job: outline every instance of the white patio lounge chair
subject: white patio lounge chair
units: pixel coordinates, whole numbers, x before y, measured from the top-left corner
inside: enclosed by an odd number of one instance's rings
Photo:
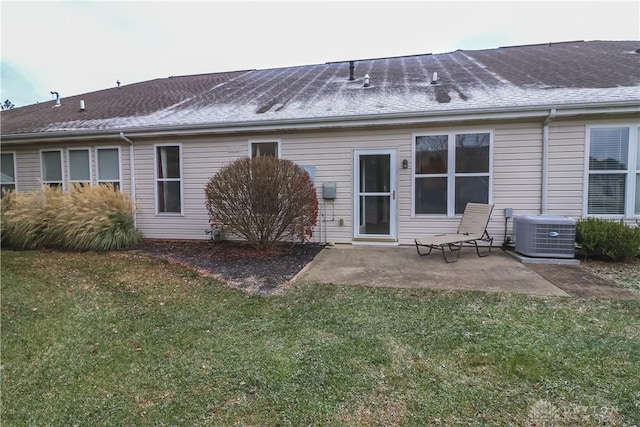
[[[493,240],[489,235],[486,229],[494,206],[493,204],[467,203],[463,215],[456,233],[451,233],[424,237],[415,239],[416,248],[419,255],[424,256],[429,255],[433,249],[442,251],[443,257],[447,263],[456,262],[459,256],[460,249],[465,245],[474,246],[479,257],[488,256],[491,251]],[[489,247],[488,251],[481,253],[479,249],[478,241],[489,242]],[[455,259],[446,257],[447,246],[449,251],[456,253]],[[421,252],[420,247],[429,249],[427,252]]]

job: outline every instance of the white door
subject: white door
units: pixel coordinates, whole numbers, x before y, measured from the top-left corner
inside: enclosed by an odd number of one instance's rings
[[[380,149],[378,150],[355,150],[354,155],[354,241],[397,241],[396,208],[396,149]]]

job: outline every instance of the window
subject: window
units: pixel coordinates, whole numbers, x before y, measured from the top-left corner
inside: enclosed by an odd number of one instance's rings
[[[273,156],[279,158],[280,154],[279,145],[280,145],[279,141],[250,141],[250,157],[265,156]]]
[[[479,133],[448,133],[414,136],[414,215],[426,214],[453,215],[462,214],[468,202],[490,203],[491,132]]]
[[[121,188],[120,177],[120,150],[117,148],[99,148],[96,150],[97,156],[97,178],[98,184],[112,184],[117,191]]]
[[[5,190],[16,190],[16,176],[15,157],[14,153],[2,153],[0,157],[1,157],[0,169],[0,198]]]
[[[156,150],[155,157],[157,213],[171,213],[182,214],[182,181],[181,158],[181,146],[176,145],[170,146],[156,146]]]
[[[87,184],[91,184],[90,155],[90,149],[69,149],[67,153],[68,154],[69,176],[69,181],[72,183]]]
[[[586,214],[600,216],[627,216],[640,215],[640,151],[638,147],[638,140],[639,128],[624,126],[593,127],[588,130],[587,166]]]
[[[60,150],[52,150],[50,151],[41,151],[42,179],[43,184],[51,186],[63,186],[62,163],[62,156]]]

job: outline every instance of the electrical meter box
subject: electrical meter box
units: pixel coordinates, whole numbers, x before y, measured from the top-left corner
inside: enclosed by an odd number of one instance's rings
[[[336,199],[336,183],[334,182],[327,182],[323,183],[323,199],[328,200],[332,200]]]

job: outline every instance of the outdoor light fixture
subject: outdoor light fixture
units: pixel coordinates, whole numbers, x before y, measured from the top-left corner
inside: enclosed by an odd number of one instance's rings
[[[370,77],[367,73],[364,77],[364,87],[369,87],[370,85]]]
[[[403,159],[402,162],[402,169],[408,169],[408,161],[407,159]]]

